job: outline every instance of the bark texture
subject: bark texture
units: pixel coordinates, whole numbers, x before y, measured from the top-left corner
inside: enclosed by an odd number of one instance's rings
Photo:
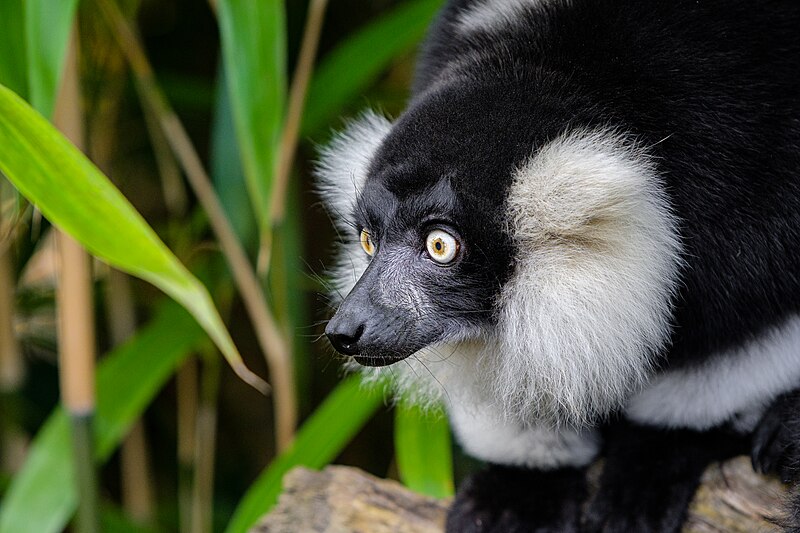
[[[252,529],[251,533],[442,533],[449,501],[430,498],[413,493],[395,481],[380,479],[352,467],[330,466],[320,472],[297,467],[284,477],[284,491],[277,506]],[[773,522],[779,517],[786,491],[780,483],[754,473],[748,458],[740,457],[712,466],[704,474],[703,482],[693,501],[689,519],[684,529],[684,533],[744,533],[781,531]]]

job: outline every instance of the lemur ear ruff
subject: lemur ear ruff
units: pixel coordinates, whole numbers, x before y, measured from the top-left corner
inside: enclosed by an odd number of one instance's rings
[[[507,413],[525,412],[558,423],[582,424],[606,415],[640,387],[650,375],[656,354],[670,336],[671,300],[676,288],[681,247],[674,217],[646,151],[626,137],[607,131],[572,131],[547,144],[516,172],[508,198],[508,229],[517,248],[516,270],[500,295],[496,346],[487,350],[483,357],[492,387]]]

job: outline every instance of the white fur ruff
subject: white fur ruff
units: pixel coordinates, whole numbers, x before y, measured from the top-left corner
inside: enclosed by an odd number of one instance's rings
[[[505,285],[498,306],[500,311],[494,348],[490,346],[482,357],[490,388],[507,413],[524,412],[555,423],[587,424],[621,406],[650,376],[654,359],[670,335],[671,302],[677,283],[680,247],[675,223],[658,178],[644,151],[623,136],[607,132],[573,131],[547,144],[516,172],[508,199],[509,230],[519,250],[513,278]]]
[[[336,135],[321,151],[320,158],[315,170],[318,194],[323,198],[326,208],[340,235],[340,240],[346,242],[358,239],[356,231],[350,224],[356,200],[366,181],[368,170],[372,157],[391,128],[391,123],[384,117],[367,110],[356,120],[350,122],[344,130]],[[332,288],[331,295],[334,301],[339,301],[349,293],[368,265],[368,259],[358,243],[340,246],[337,255],[337,264],[331,271]]]

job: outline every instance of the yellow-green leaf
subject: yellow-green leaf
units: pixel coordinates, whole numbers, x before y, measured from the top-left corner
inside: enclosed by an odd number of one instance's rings
[[[452,496],[454,492],[451,443],[449,426],[443,413],[427,412],[417,407],[400,405],[396,410],[395,427],[395,454],[400,478],[406,486],[417,492],[439,498]]]
[[[21,193],[39,208],[50,221],[77,240],[92,254],[114,266],[154,284],[186,308],[206,331],[240,376],[255,386],[263,386],[263,382],[247,370],[206,289],[180,262],[115,186],[76,148],[47,121],[13,92],[0,85],[0,169]]]

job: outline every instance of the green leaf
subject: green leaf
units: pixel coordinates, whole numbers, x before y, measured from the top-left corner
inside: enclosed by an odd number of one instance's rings
[[[25,32],[25,0],[1,0],[0,5],[0,21],[3,21],[3,30],[0,34],[0,83],[4,84],[22,96],[27,96],[26,47]]]
[[[270,225],[269,210],[272,182],[280,133],[282,126],[286,89],[285,14],[282,0],[218,0],[218,12],[224,68],[233,111],[233,116],[251,204],[258,220],[261,233],[268,231]]]
[[[226,86],[224,69],[219,69],[218,79],[215,84],[216,92],[212,128],[211,155],[210,162],[212,179],[219,199],[240,240],[248,251],[253,251],[258,245],[258,229],[249,196],[239,153],[229,93]]]
[[[49,220],[76,239],[94,255],[116,267],[154,284],[189,310],[203,327],[240,376],[257,386],[259,381],[247,371],[205,287],[184,267],[119,191],[91,162],[47,121],[11,91],[0,85],[0,169],[22,194],[38,207]]]
[[[357,96],[399,55],[413,48],[423,37],[433,17],[441,6],[443,0],[412,0],[401,5],[349,37],[322,60],[311,81],[301,129],[303,135],[311,135],[340,113],[342,107]]]
[[[424,411],[418,407],[401,405],[396,408],[395,427],[395,450],[398,469],[401,479],[406,486],[419,493],[439,498],[450,497],[454,492],[451,443],[449,427],[446,419],[442,413]]]
[[[130,428],[189,352],[205,340],[203,332],[186,312],[176,304],[170,302],[163,306],[152,321],[128,342],[108,354],[99,365],[97,377],[97,408],[94,428],[97,459],[101,462],[106,461]],[[72,447],[68,415],[59,407],[53,413],[37,435],[31,446],[28,457],[21,470],[14,478],[0,508],[0,533],[15,533],[23,531],[42,533],[63,531],[76,507],[78,498],[71,453]]]
[[[51,117],[54,110],[56,97],[59,89],[70,32],[78,0],[25,0],[26,7],[25,18],[25,29],[26,37],[29,99],[34,108],[46,117]]]
[[[311,468],[320,468],[332,461],[345,446],[375,412],[382,403],[382,392],[377,388],[369,390],[362,387],[359,376],[353,376],[340,383],[327,397],[300,429],[291,447],[273,461],[250,487],[237,508],[231,521],[226,529],[227,533],[244,533],[277,502],[284,474],[295,466],[305,466]]]

